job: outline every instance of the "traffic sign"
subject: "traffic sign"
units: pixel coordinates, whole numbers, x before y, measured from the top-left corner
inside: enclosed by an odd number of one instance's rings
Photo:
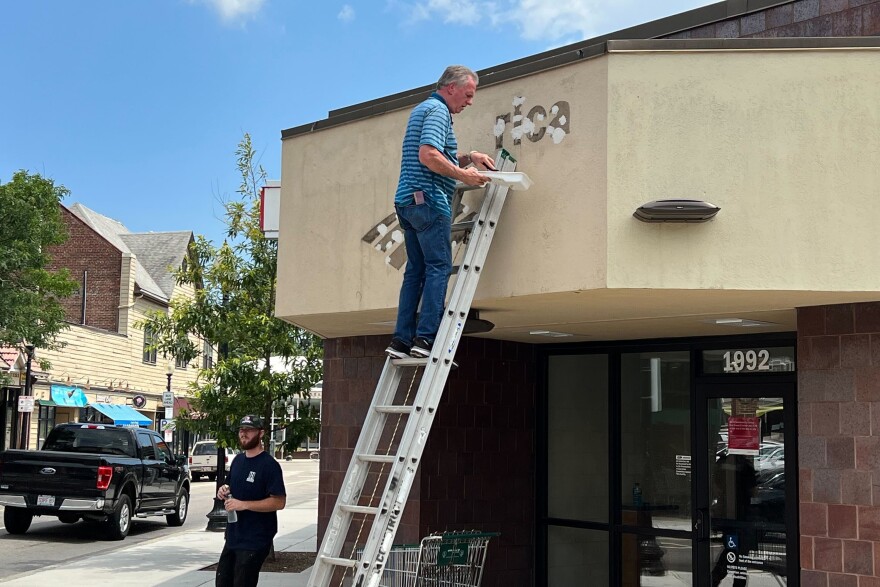
[[[172,408],[174,404],[174,396],[173,392],[165,391],[162,396],[162,402],[164,407],[168,408]]]
[[[33,412],[34,408],[34,396],[20,396],[18,399],[18,412]]]

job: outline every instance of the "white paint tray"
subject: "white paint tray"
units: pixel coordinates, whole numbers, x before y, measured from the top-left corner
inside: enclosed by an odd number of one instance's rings
[[[522,172],[512,172],[484,171],[479,172],[493,182],[509,186],[513,191],[523,191],[527,190],[531,187],[532,181],[526,173]]]

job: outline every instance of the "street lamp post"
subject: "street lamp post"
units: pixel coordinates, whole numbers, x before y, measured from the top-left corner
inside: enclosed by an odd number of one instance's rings
[[[174,362],[169,360],[166,365],[166,374],[167,380],[166,391],[171,394],[172,391],[171,382],[175,367]],[[167,421],[173,418],[173,402],[171,406],[165,405],[164,410],[164,419]],[[174,446],[173,437],[172,435],[172,446]],[[163,437],[164,435],[164,429],[163,431]]]
[[[226,453],[226,449],[220,445],[220,436],[219,431],[216,437],[216,446],[217,462],[215,491],[212,511],[207,514],[208,523],[205,531],[225,531],[227,523],[227,514],[223,501],[219,500],[216,496],[219,489],[225,482],[226,473],[225,469]],[[228,355],[228,342],[221,342],[219,346],[219,353],[222,360],[226,359]],[[222,300],[225,307],[227,298],[225,293]]]
[[[24,396],[28,397],[32,395],[31,376],[32,362],[35,349],[34,345],[25,345],[26,358],[26,373],[24,389]],[[23,412],[20,422],[22,422],[20,433],[20,438],[19,447],[26,450],[29,448],[29,443],[31,416],[30,412]]]

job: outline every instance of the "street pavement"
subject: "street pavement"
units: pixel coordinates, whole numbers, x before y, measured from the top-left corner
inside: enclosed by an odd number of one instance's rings
[[[199,570],[217,562],[223,546],[223,533],[206,531],[203,522],[184,525],[189,528],[174,534],[142,542],[133,546],[82,558],[1,579],[2,585],[35,587],[65,585],[96,585],[101,584],[141,586],[192,587],[214,584],[214,572]],[[278,512],[279,530],[274,542],[276,552],[315,552],[317,548],[317,497],[288,507]],[[260,573],[260,587],[306,587],[310,570],[299,573]]]

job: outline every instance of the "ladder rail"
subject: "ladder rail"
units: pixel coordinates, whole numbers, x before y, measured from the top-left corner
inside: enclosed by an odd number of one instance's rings
[[[491,183],[486,189],[486,193],[466,250],[462,268],[457,277],[436,339],[414,403],[421,407],[419,413],[409,419],[399,445],[401,452],[388,477],[382,505],[373,525],[353,581],[356,587],[375,587],[380,579],[416,473],[440,402],[451,365],[481,273],[509,187]],[[501,167],[501,171],[511,171],[516,162],[506,158]]]
[[[356,457],[360,454],[375,454],[384,431],[387,415],[377,410],[379,406],[391,404],[404,371],[392,365],[390,357],[386,361],[362,429],[327,527],[309,585],[328,585],[336,568],[332,561],[341,560],[342,551],[354,514],[345,507],[356,505],[370,470],[370,462],[364,462]],[[322,557],[329,562],[320,563]]]
[[[379,583],[427,442],[464,326],[509,188],[505,185],[491,183],[485,186],[485,194],[478,213],[472,218],[473,228],[429,358],[420,360],[387,358],[323,539],[308,583],[309,587],[327,587],[339,567],[354,568],[354,587],[377,587]],[[351,528],[354,514],[373,517],[370,531],[359,561],[354,561],[340,556]],[[388,415],[407,413],[407,420],[393,460],[385,456],[377,459],[377,448],[386,430]],[[404,372],[425,364],[425,370],[411,406],[393,405]],[[374,492],[368,505],[359,505],[371,465],[378,462],[390,465],[383,493]],[[496,159],[500,171],[514,171],[517,161],[502,149]],[[381,498],[378,507],[372,505],[377,494]],[[458,190],[465,191],[468,186],[457,186]]]

